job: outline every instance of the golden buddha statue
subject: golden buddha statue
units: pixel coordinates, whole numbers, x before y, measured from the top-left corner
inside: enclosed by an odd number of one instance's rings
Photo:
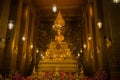
[[[56,34],[55,39],[58,43],[62,43],[60,42],[64,40],[64,36],[60,33],[63,32],[61,30],[57,30],[57,36]]]
[[[57,18],[55,19],[53,27],[52,26],[53,30],[55,30],[57,33],[56,37],[55,35],[55,39],[58,43],[62,43],[60,42],[64,40],[64,36],[62,34],[62,28],[65,24],[65,22],[60,12],[59,11]]]
[[[55,74],[59,73],[58,72],[58,67],[59,69],[59,70],[70,71],[74,71],[78,70],[78,67],[77,62],[73,57],[71,54],[71,52],[69,48],[68,49],[68,45],[67,43],[64,39],[63,30],[64,25],[65,27],[65,22],[60,12],[59,12],[57,17],[54,22],[54,26],[53,24],[52,29],[56,32],[55,39],[52,41],[51,42],[49,45],[49,47],[46,52],[44,59],[42,59],[39,63],[38,68],[39,66],[38,72],[45,71],[53,71],[57,72]],[[54,79],[57,80],[59,79]]]

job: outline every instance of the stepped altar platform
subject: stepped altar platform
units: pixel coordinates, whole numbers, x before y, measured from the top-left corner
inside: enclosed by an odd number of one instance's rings
[[[61,42],[60,44],[56,43],[57,42],[51,42],[50,45],[49,49],[46,51],[46,55],[45,55],[44,59],[42,59],[39,63],[38,68],[38,72],[41,71],[39,72],[44,71],[56,71],[54,70],[59,69],[59,71],[64,71],[69,72],[74,71],[72,72],[76,71],[74,72],[78,71],[78,64],[76,60],[75,60],[71,54],[70,50],[68,49],[67,44],[66,42]],[[59,45],[59,48],[58,46]]]

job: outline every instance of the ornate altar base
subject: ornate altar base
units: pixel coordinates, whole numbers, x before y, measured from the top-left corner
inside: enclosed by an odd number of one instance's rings
[[[62,42],[58,44],[58,42],[54,41],[50,43],[49,49],[47,49],[46,54],[43,59],[39,61],[38,69],[36,75],[37,73],[37,78],[39,77],[40,79],[45,78],[47,79],[48,77],[48,79],[57,80],[61,79],[62,77],[67,78],[69,78],[65,80],[71,80],[73,79],[69,79],[73,77],[73,74],[77,77],[76,75],[79,75],[75,72],[78,72],[78,64],[76,60],[75,60],[71,54],[71,52],[68,48],[67,43],[64,41],[62,41]]]
[[[76,60],[72,57],[70,51],[67,47],[67,43],[65,42],[61,42],[60,47],[61,45],[60,49],[56,48],[57,44],[56,42],[51,42],[50,44],[50,48],[48,49],[44,58],[45,59],[42,59],[39,63],[38,68],[38,72],[41,71],[39,72],[46,71],[55,71],[57,69],[60,71],[73,72],[76,71],[74,72],[78,71],[78,64]]]
[[[45,71],[56,71],[57,68],[59,71],[71,72],[75,72],[78,71],[78,66],[76,65],[77,63],[73,61],[69,62],[71,60],[61,61],[54,61],[44,60],[46,61],[41,61],[40,64],[38,73],[40,70],[40,72]]]

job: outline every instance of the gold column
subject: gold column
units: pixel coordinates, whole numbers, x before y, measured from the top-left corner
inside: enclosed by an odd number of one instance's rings
[[[20,33],[19,35],[20,31],[21,21],[22,14],[23,0],[19,0],[18,5],[17,13],[17,17],[15,26],[16,28],[15,27],[14,39],[12,43],[13,48],[12,53],[12,59],[11,63],[12,61],[11,66],[11,71],[12,73],[16,71],[16,63],[18,51],[18,47],[19,39],[20,35],[19,37]]]
[[[28,26],[29,19],[28,18],[29,14],[29,10],[28,5],[23,1],[25,0],[20,0],[19,7],[19,8],[18,12],[20,12],[20,14],[18,13],[18,14],[17,19],[18,17],[17,21],[18,20],[16,25],[19,27],[15,29],[20,29],[20,31],[16,32],[16,39],[15,44],[18,49],[17,57],[16,62],[16,70],[21,73],[24,72],[24,67],[25,59],[27,54],[26,53],[27,42],[28,28],[29,24]],[[24,40],[22,39],[24,36]]]
[[[10,6],[11,0],[4,0],[3,3],[3,7],[1,13],[0,27],[0,40],[1,38],[0,45],[0,70],[2,68],[2,64],[3,60],[2,60],[4,55],[6,54],[3,54],[4,49],[5,45],[6,36],[8,23],[9,16]]]
[[[29,73],[31,68],[32,62],[32,60],[33,56],[32,58],[33,53],[33,49],[34,45],[33,44],[34,30],[34,22],[35,14],[33,13],[35,13],[32,7],[31,6],[30,14],[30,18],[29,21],[30,19],[29,23],[29,27],[28,31],[29,29],[28,34],[28,38],[27,45],[27,49],[26,53],[27,51],[26,59],[25,68],[28,73]]]
[[[84,30],[85,29],[84,35],[85,33],[84,37],[85,35],[84,40],[85,38],[83,45],[86,45],[86,47],[84,47],[84,54],[85,60],[87,64],[84,65],[86,66],[88,71],[90,72],[94,72],[95,70],[95,58],[94,54],[95,54],[94,50],[93,35],[93,26],[94,28],[93,23],[93,7],[91,5],[92,2],[91,1],[87,3],[86,6],[84,13],[84,17],[85,21],[84,19],[85,24],[84,22],[85,26]]]
[[[84,40],[83,44],[83,48],[85,44],[86,46],[87,38],[87,32],[88,20],[88,16],[86,10],[84,12],[84,24],[83,22],[84,26],[84,32],[83,30],[84,34],[83,32],[84,36],[83,34],[84,39],[83,42]],[[86,60],[87,61],[88,61],[88,57],[87,52],[85,47],[84,49],[84,56]]]
[[[96,49],[96,52],[98,60],[98,64],[97,71],[99,69],[101,72],[103,68],[102,56],[101,45],[102,44],[101,41],[100,34],[100,30],[97,25],[98,21],[99,21],[98,17],[97,6],[97,1],[95,0],[94,3],[94,8],[93,6],[94,11],[93,15],[94,13],[95,24],[96,36],[95,34],[96,38],[96,47],[93,49]]]
[[[27,50],[27,44],[28,36],[28,32],[29,20],[29,7],[26,7],[25,14],[25,22],[26,20],[25,24],[25,28],[24,35],[26,39],[23,44],[23,48],[22,51],[23,49],[22,53],[23,53],[21,66],[21,70],[24,70],[26,57],[28,55]]]
[[[94,71],[95,71],[95,56],[94,55],[95,53],[93,45],[94,45],[93,40],[93,35],[94,37],[93,32],[93,26],[94,28],[93,23],[93,9],[92,2],[89,2],[88,10],[89,18],[89,29],[88,27],[89,31],[88,29],[87,39],[88,51],[88,53],[90,58],[89,59],[89,60],[91,64],[90,66],[91,66]],[[89,40],[89,37],[91,37],[91,40]]]

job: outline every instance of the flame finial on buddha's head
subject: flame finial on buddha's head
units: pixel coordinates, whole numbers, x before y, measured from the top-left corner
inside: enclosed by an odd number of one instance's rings
[[[65,26],[65,22],[60,12],[60,10],[54,22],[54,26],[55,25]]]

